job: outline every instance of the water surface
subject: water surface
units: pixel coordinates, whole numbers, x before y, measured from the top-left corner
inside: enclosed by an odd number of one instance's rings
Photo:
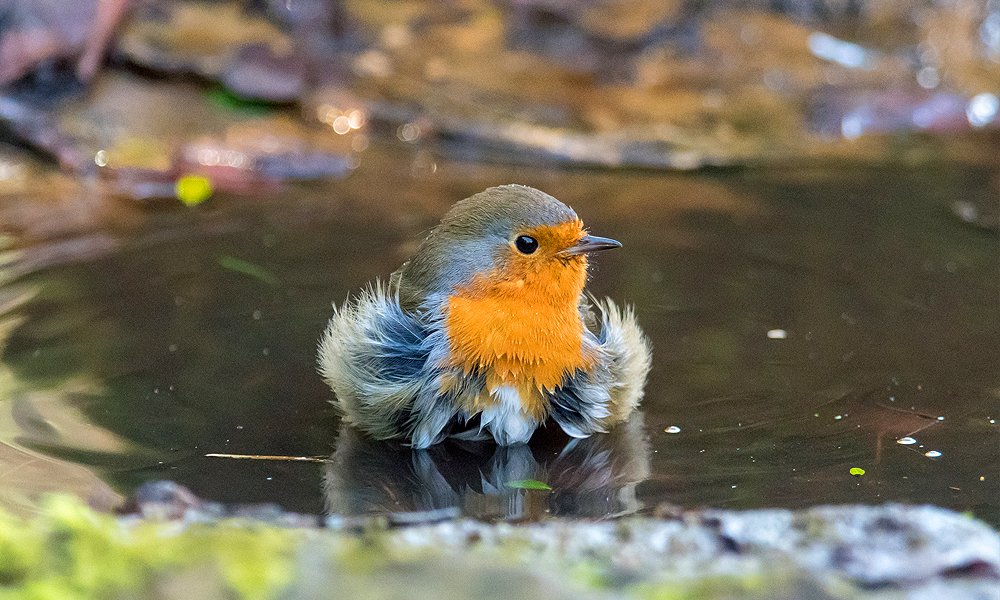
[[[601,517],[648,510],[660,503],[739,508],[892,501],[941,504],[1000,524],[1000,472],[997,468],[1000,408],[1000,242],[995,231],[971,226],[951,214],[955,200],[995,203],[998,175],[988,169],[832,166],[674,175],[637,172],[561,171],[440,161],[423,152],[375,146],[363,155],[357,172],[343,181],[295,187],[250,198],[220,197],[194,210],[93,200],[119,216],[114,227],[82,227],[77,233],[43,241],[14,240],[0,275],[0,462],[6,473],[3,502],[24,505],[41,489],[85,490],[88,471],[121,495],[149,479],[175,479],[205,498],[235,503],[270,502],[303,512],[455,512],[488,518],[536,519],[549,515]],[[452,202],[491,185],[512,182],[532,184],[572,204],[594,233],[619,238],[625,248],[596,259],[590,285],[594,293],[633,303],[655,351],[642,415],[610,434],[576,442],[546,431],[525,448],[452,443],[424,452],[366,440],[340,425],[314,367],[315,345],[334,302],[396,268]],[[205,457],[210,453],[330,457],[328,463],[242,461]],[[521,490],[527,480],[545,483],[553,490]]]

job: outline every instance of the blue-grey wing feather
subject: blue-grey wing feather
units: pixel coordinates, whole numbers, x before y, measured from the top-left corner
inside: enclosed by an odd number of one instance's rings
[[[439,393],[438,377],[442,373],[435,352],[442,333],[437,322],[403,311],[395,297],[382,285],[377,285],[345,303],[332,317],[320,342],[318,363],[320,372],[336,394],[335,404],[349,421],[377,439],[410,438],[414,445],[425,446],[436,442],[456,412],[454,399]]]

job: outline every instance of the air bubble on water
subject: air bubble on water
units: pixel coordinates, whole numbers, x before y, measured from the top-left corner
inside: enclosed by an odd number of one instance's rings
[[[903,445],[912,445],[917,443],[917,440],[914,438],[906,436],[897,440],[897,443]]]
[[[983,127],[992,123],[1000,109],[1000,99],[995,95],[991,93],[980,93],[973,97],[969,102],[966,108],[966,115],[969,123],[975,127]]]
[[[679,433],[681,432],[681,428],[675,425],[672,425],[664,429],[665,434],[666,433],[673,434]]]
[[[937,450],[931,450],[927,452],[923,455],[929,458],[938,458],[942,456],[941,452]]]

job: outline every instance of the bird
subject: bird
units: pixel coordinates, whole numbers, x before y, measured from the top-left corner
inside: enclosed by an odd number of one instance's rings
[[[552,196],[526,185],[509,184],[490,188],[455,203],[421,243],[413,256],[385,281],[377,280],[335,309],[318,344],[318,371],[335,394],[334,404],[346,422],[377,440],[397,440],[421,450],[449,438],[492,440],[501,447],[527,443],[537,429],[552,423],[572,438],[586,438],[626,421],[640,403],[651,363],[651,348],[631,306],[620,306],[610,299],[598,300],[585,291],[589,254],[621,247],[619,241],[590,234],[574,210]]]

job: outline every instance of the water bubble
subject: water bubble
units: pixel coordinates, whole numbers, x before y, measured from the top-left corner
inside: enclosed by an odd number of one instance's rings
[[[402,141],[410,143],[417,141],[421,134],[421,130],[419,126],[413,123],[406,123],[397,127],[397,137]]]
[[[787,331],[783,329],[772,329],[767,332],[767,339],[787,339]]]
[[[970,124],[975,127],[983,127],[990,124],[994,119],[1000,109],[1000,98],[991,93],[980,93],[973,97],[969,102],[966,108],[966,115]]]
[[[856,113],[852,113],[843,117],[841,123],[841,133],[843,137],[849,140],[855,139],[863,134],[865,129],[865,120],[863,116]]]
[[[675,425],[672,425],[664,429],[665,434],[666,433],[675,434],[681,432],[681,428]]]
[[[944,421],[945,419],[945,417],[943,416],[938,416],[937,419],[937,421]]]
[[[993,10],[982,23],[979,30],[980,38],[984,46],[986,46],[993,59],[1000,57],[1000,12]]]
[[[903,445],[912,445],[917,443],[917,439],[910,437],[904,437],[897,440],[897,443]]]
[[[369,138],[365,135],[359,135],[355,136],[351,143],[352,150],[356,152],[364,152],[369,147],[370,143]]]
[[[357,130],[364,126],[366,117],[363,111],[356,109],[351,111],[347,114],[348,122],[351,129]]]
[[[857,44],[842,40],[821,32],[812,32],[807,39],[808,47],[813,54],[819,58],[833,62],[849,68],[870,68],[873,57],[869,51]]]
[[[938,458],[942,456],[941,452],[937,450],[931,450],[927,452],[923,455],[929,458]]]
[[[920,70],[917,75],[917,81],[920,86],[925,89],[932,89],[937,87],[940,83],[940,76],[937,69],[928,65]]]
[[[345,115],[340,115],[335,118],[331,126],[336,134],[343,135],[347,133],[352,129],[351,127],[349,118]]]
[[[360,54],[355,58],[352,66],[354,71],[362,74],[380,78],[387,78],[392,75],[393,69],[392,61],[386,53],[373,50],[369,50]]]

